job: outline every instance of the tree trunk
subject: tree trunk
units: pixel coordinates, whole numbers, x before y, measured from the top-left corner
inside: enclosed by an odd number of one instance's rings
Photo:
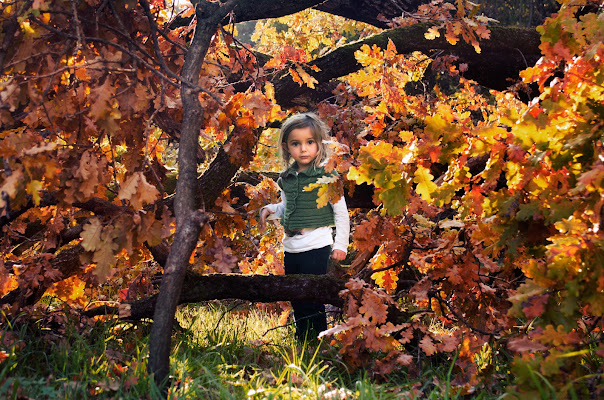
[[[318,3],[318,1],[305,0],[277,3],[268,0],[264,0],[251,4],[247,1],[236,1],[232,0],[222,5],[211,2],[201,2],[195,6],[196,22],[195,34],[186,55],[182,71],[181,97],[183,106],[183,122],[179,142],[179,172],[174,203],[176,222],[176,229],[174,241],[168,256],[154,314],[154,321],[149,341],[150,354],[148,367],[156,382],[165,391],[168,387],[170,340],[174,316],[180,295],[190,256],[196,245],[202,225],[207,221],[207,217],[196,209],[199,201],[197,194],[197,159],[198,137],[203,121],[203,111],[196,88],[201,68],[213,36],[224,19],[233,9],[244,15],[253,15],[262,9],[262,17],[266,17],[268,12],[273,12],[277,16],[281,13],[295,12]],[[226,171],[221,175],[218,184],[212,188],[216,198],[237,170],[224,154],[222,158],[227,158]],[[205,173],[214,178],[216,172],[211,168]],[[205,200],[213,204],[212,198]]]
[[[202,63],[209,48],[210,42],[217,29],[219,23],[229,11],[213,3],[196,7],[197,24],[194,37],[186,55],[182,73],[184,82],[181,87],[181,95],[183,106],[183,123],[180,135],[178,156],[179,170],[174,206],[176,221],[176,229],[174,241],[168,256],[154,314],[154,320],[149,341],[149,371],[154,375],[154,379],[163,392],[169,387],[168,383],[170,346],[173,320],[190,256],[196,245],[202,226],[208,220],[207,216],[196,209],[197,152],[199,132],[202,126],[203,112],[198,95],[198,91],[193,89],[198,80]]]

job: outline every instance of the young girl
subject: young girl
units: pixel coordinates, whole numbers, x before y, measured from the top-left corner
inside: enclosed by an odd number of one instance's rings
[[[317,209],[317,189],[308,192],[302,189],[327,174],[322,166],[328,155],[327,146],[329,135],[327,126],[314,113],[305,113],[292,116],[282,125],[279,139],[281,158],[285,167],[277,182],[281,190],[282,202],[265,206],[261,211],[260,224],[263,229],[266,219],[280,219],[286,233],[283,239],[285,274],[309,274],[322,275],[326,273],[330,257],[338,261],[343,260],[346,256],[350,230],[348,212],[344,197],[337,202]],[[326,330],[327,326],[324,305],[319,303],[292,301],[296,326],[296,336],[300,341],[316,339],[319,332]],[[335,243],[332,234],[332,228],[335,224],[336,230]]]

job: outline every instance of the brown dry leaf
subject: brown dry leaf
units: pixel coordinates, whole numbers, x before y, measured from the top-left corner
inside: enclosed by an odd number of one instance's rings
[[[424,336],[424,337],[420,342],[420,347],[426,355],[430,356],[436,353],[437,349],[433,342],[428,336]]]
[[[212,265],[218,273],[232,273],[237,266],[238,262],[237,257],[232,255],[232,249],[226,245],[222,239],[218,239],[215,243],[213,248],[207,253],[213,255],[214,259]]]
[[[454,265],[447,269],[446,274],[446,275],[451,283],[457,285],[462,284],[464,281],[462,277],[459,269],[458,266],[454,264]]]
[[[417,301],[428,300],[428,291],[432,288],[432,283],[427,276],[423,278],[410,289],[409,294],[417,300]]]
[[[533,340],[526,336],[515,338],[510,340],[507,345],[510,350],[518,352],[525,352],[529,351],[532,352],[536,352],[543,351],[547,349],[544,345],[534,340]]]
[[[5,192],[9,198],[14,198],[16,195],[19,187],[23,182],[24,177],[21,169],[15,169],[10,176],[5,179],[0,188],[0,192]],[[0,196],[0,208],[4,209],[7,205],[4,200],[5,196]]]
[[[452,352],[456,350],[459,343],[459,337],[454,336],[449,334],[434,334],[435,339],[441,341],[437,345],[438,351],[448,352]]]
[[[103,85],[93,88],[89,97],[92,101],[90,106],[88,115],[94,120],[101,120],[111,112],[111,105],[110,103],[111,99],[115,93],[116,88],[111,83],[111,79],[106,79]]]
[[[366,290],[363,294],[362,305],[359,309],[360,313],[365,315],[369,320],[369,317],[374,325],[381,324],[386,322],[387,312],[388,307],[380,298],[370,291]]]
[[[162,234],[163,226],[161,222],[155,219],[154,213],[146,213],[142,212],[141,218],[141,222],[139,228],[138,241],[141,243],[147,242],[151,246],[155,246],[160,244],[162,240]]]
[[[526,317],[531,319],[542,315],[548,302],[549,296],[548,294],[544,295],[531,297],[529,301],[523,304],[522,310]]]
[[[81,245],[88,251],[94,251],[100,248],[102,243],[101,239],[101,235],[103,228],[101,223],[98,218],[91,218],[84,226],[80,236],[82,239]]]
[[[151,203],[155,201],[159,195],[159,192],[156,187],[148,183],[143,173],[141,172],[137,172],[130,176],[121,187],[117,197],[121,200],[129,200],[131,205],[135,210],[143,208],[144,203]]]

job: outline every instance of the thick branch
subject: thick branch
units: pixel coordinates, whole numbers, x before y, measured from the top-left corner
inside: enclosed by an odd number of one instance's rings
[[[518,79],[519,72],[537,61],[541,55],[539,48],[540,40],[539,35],[533,28],[499,27],[491,27],[491,39],[481,41],[481,54],[477,53],[471,45],[461,42],[454,46],[449,44],[443,37],[428,41],[424,36],[428,27],[425,23],[411,26],[393,29],[357,42],[340,47],[311,63],[319,68],[319,72],[307,71],[319,82],[318,87],[331,80],[356,71],[361,68],[353,54],[364,45],[376,45],[385,49],[389,40],[393,41],[399,53],[403,54],[420,51],[428,55],[434,54],[437,50],[442,50],[449,54],[459,57],[459,61],[468,64],[468,70],[464,76],[492,89],[502,90]],[[313,96],[313,90],[294,82],[289,75],[274,81],[276,101],[282,106],[290,106],[307,103],[307,98]]]
[[[61,279],[65,279],[75,274],[81,270],[81,265],[80,256],[84,251],[82,246],[79,244],[58,253],[50,262],[51,267],[61,272]],[[35,304],[43,295],[46,290],[51,286],[52,282],[48,282],[47,280],[43,280],[34,290],[28,293],[28,288],[18,287],[2,297],[0,300],[0,305],[5,304],[13,304],[18,301],[21,307]]]
[[[329,0],[317,6],[315,9],[350,19],[367,23],[380,28],[389,28],[384,20],[402,16],[404,12],[414,12],[420,5],[431,2],[429,0]],[[383,16],[383,19],[378,19],[379,14]]]
[[[387,28],[387,24],[378,16],[390,19],[401,16],[403,12],[414,12],[420,5],[429,3],[432,0],[336,0],[318,1],[314,0],[292,1],[280,1],[262,0],[256,1],[240,0],[235,8],[235,22],[242,22],[270,18],[275,18],[295,13],[311,7],[332,14],[363,22],[382,28]],[[191,17],[178,18],[171,24],[171,28],[190,25]]]
[[[345,282],[330,276],[300,275],[279,276],[275,275],[250,275],[228,274],[200,275],[188,272],[178,304],[194,303],[203,301],[227,299],[239,299],[257,302],[294,301],[311,301],[341,306],[343,301],[338,295],[340,291],[344,289]],[[120,306],[120,318],[135,320],[152,317],[157,299],[155,295],[148,298]]]
[[[321,3],[323,0],[304,0],[288,1],[258,0],[252,1],[246,0],[238,0],[234,8],[234,11],[236,22],[240,22],[268,18],[276,18],[298,12]]]

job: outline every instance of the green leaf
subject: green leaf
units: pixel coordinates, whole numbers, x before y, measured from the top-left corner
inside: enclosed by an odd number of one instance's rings
[[[408,186],[405,181],[397,181],[393,188],[384,190],[379,193],[378,197],[383,203],[384,207],[389,214],[395,216],[402,214],[408,202],[409,195],[408,190]]]
[[[533,202],[533,203],[519,205],[519,210],[516,215],[517,220],[527,220],[537,215],[541,215],[540,211],[541,205]]]

